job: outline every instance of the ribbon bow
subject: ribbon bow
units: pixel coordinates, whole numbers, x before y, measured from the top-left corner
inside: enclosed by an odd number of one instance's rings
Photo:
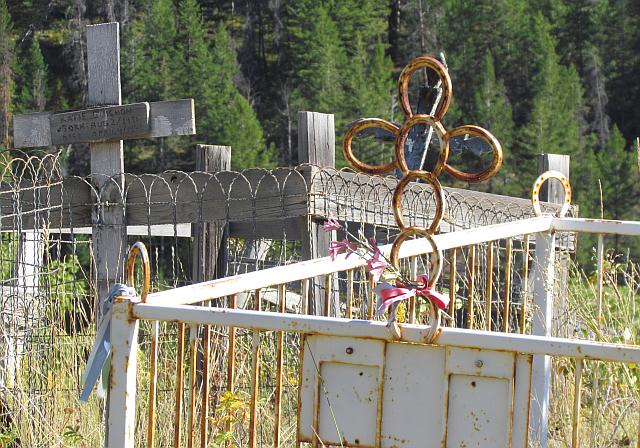
[[[135,297],[136,293],[134,289],[124,284],[114,284],[111,288],[107,297],[102,301],[101,308],[101,317],[96,336],[96,342],[93,347],[89,356],[82,380],[83,385],[80,400],[87,402],[95,384],[102,373],[103,381],[98,387],[98,396],[104,397],[106,388],[105,384],[108,380],[110,365],[109,357],[111,350],[110,335],[111,337],[111,319],[113,300],[116,297],[122,296]]]
[[[418,281],[415,288],[407,288],[401,282],[396,282],[396,287],[390,284],[385,282],[378,285],[374,291],[380,299],[376,314],[383,314],[392,304],[414,297],[424,297],[430,300],[437,307],[443,310],[446,309],[449,303],[449,297],[437,291],[429,285],[427,274],[423,274],[418,277]]]

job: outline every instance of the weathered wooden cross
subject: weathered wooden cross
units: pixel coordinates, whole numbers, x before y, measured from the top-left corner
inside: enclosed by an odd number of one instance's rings
[[[107,23],[87,26],[88,96],[88,109],[61,113],[38,113],[14,116],[14,146],[18,148],[37,147],[75,143],[90,143],[92,183],[100,193],[110,184],[121,194],[124,190],[124,179],[123,140],[140,138],[195,134],[195,116],[193,99],[122,105],[120,74],[119,23]],[[94,215],[92,234],[96,268],[98,297],[105,297],[110,285],[117,281],[123,268],[123,259],[127,252],[126,227],[123,206],[100,206]],[[98,198],[98,202],[104,202],[105,198]]]

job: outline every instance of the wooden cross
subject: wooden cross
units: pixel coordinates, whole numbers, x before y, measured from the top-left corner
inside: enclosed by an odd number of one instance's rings
[[[92,183],[98,192],[104,192],[110,185],[124,196],[124,179],[123,140],[140,138],[195,134],[195,116],[193,99],[121,105],[119,26],[118,22],[87,26],[88,98],[88,109],[61,113],[46,112],[14,116],[14,147],[19,148],[36,147],[77,143],[90,143]],[[95,256],[98,297],[105,297],[110,285],[119,280],[127,250],[126,224],[123,205],[97,207],[92,230],[93,246]],[[99,202],[118,202],[121,198],[100,197]]]

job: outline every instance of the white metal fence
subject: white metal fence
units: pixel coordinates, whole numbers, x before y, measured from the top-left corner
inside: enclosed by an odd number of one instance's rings
[[[639,346],[551,337],[552,299],[555,287],[555,242],[558,232],[585,232],[598,234],[640,235],[640,223],[544,216],[434,236],[438,248],[447,251],[499,240],[523,239],[528,236],[535,240],[531,335],[513,333],[508,324],[501,333],[443,326],[433,345],[424,343],[431,330],[427,325],[401,324],[400,339],[393,335],[384,322],[352,318],[353,302],[372,300],[354,287],[354,273],[367,262],[354,256],[310,260],[151,294],[143,300],[121,298],[114,303],[111,332],[113,353],[108,420],[108,447],[157,446],[290,446],[310,443],[315,446],[547,446],[548,434],[558,428],[548,428],[551,359],[569,359],[571,414],[568,420],[572,428],[570,447],[585,446],[579,424],[585,412],[595,414],[599,398],[590,393],[588,407],[581,403],[584,367],[602,361],[633,366],[640,361]],[[168,406],[159,396],[158,375],[174,375],[157,367],[160,328],[178,325],[175,377],[163,385],[173,391],[175,409],[172,422],[154,420],[158,406]],[[347,279],[344,301],[325,297],[324,316],[307,315],[310,279],[319,277],[330,283],[336,275]],[[619,422],[634,427],[627,443],[639,443],[637,426],[638,398],[637,385],[633,386],[614,404],[621,407]],[[154,339],[148,352],[150,370],[137,368],[137,361],[147,365],[138,345],[138,330],[152,321]],[[431,251],[430,245],[419,239],[407,241],[400,250],[400,258],[419,257]],[[302,299],[302,314],[286,313],[287,291],[296,291]],[[598,245],[597,297],[602,299],[603,244]],[[249,293],[254,309],[235,309],[235,295]],[[278,302],[275,308],[264,310],[261,295],[274,289]],[[212,350],[223,351],[223,365],[213,366]],[[212,384],[226,392],[212,401]],[[186,357],[185,327],[189,327],[190,349]],[[213,378],[214,371],[226,371],[226,378]],[[502,320],[509,319],[510,306],[504,306]],[[218,335],[218,345],[211,346],[213,334]],[[616,372],[622,377],[630,372],[624,368]],[[340,293],[329,287],[326,295]],[[599,299],[598,316],[603,310]]]

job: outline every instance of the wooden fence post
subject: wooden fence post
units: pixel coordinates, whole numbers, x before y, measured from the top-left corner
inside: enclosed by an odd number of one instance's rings
[[[302,111],[298,113],[298,162],[312,164],[322,168],[335,167],[335,136],[334,115],[315,112]]]
[[[192,282],[201,282],[221,277],[226,274],[227,255],[226,242],[228,231],[227,224],[197,222],[192,224],[193,246]],[[231,147],[210,145],[196,145],[196,171],[211,173],[228,170],[231,166]]]
[[[570,172],[570,156],[561,154],[538,154],[538,175],[550,170],[558,171],[565,175],[568,179]],[[541,187],[540,194],[540,200],[560,204],[564,202],[564,191],[561,184],[558,182],[547,182]]]
[[[570,251],[576,244],[576,235],[565,234],[557,236],[556,243],[556,251],[555,300],[553,307],[555,318],[553,322],[552,334],[556,336],[571,337],[576,326],[568,307],[568,294]],[[561,154],[538,154],[538,175],[550,170],[559,171],[570,179],[570,156]],[[564,191],[560,182],[552,180],[544,183],[540,192],[540,200],[561,205],[564,201]]]
[[[533,294],[534,310],[532,321],[532,335],[550,336],[552,332],[554,297],[554,291],[566,291],[566,286],[568,279],[568,260],[562,260],[556,268],[556,239],[554,233],[541,233],[536,235]],[[549,394],[551,375],[551,362],[549,356],[534,356],[532,370],[532,391],[530,427],[533,440],[538,443],[541,448],[547,448]],[[550,154],[540,154],[538,160],[538,174],[551,170],[559,171],[569,178],[569,165],[570,159],[568,155]],[[564,192],[561,185],[553,182],[546,182],[541,189],[540,197],[541,201],[560,203],[564,202]],[[560,286],[557,281],[560,280]]]
[[[198,222],[191,225],[193,239],[192,282],[197,283],[223,277],[226,273],[228,258],[227,240],[228,236],[228,223],[204,222]],[[231,169],[231,147],[227,146],[207,145],[196,145],[195,164],[196,171],[212,173]],[[216,343],[218,339],[211,340],[210,327],[204,327],[199,330],[197,325],[191,325],[189,329],[190,347],[196,347],[196,340],[201,339],[203,346],[202,350],[198,350],[195,356],[196,371],[191,370],[190,374],[194,376],[190,380],[195,387],[191,387],[191,393],[201,388],[206,380],[201,373],[205,371],[204,365],[212,344]],[[224,352],[220,362],[225,359]],[[221,302],[217,305],[224,306]],[[222,364],[218,368],[223,369]]]
[[[327,114],[314,112],[300,111],[298,115],[298,160],[299,164],[308,163],[323,168],[335,168],[335,131],[333,114]],[[301,221],[302,249],[302,255],[305,260],[324,257],[329,255],[329,244],[331,240],[331,234],[323,231],[321,222],[317,221],[311,216],[307,216]],[[324,282],[322,278],[316,278],[310,283],[309,310],[310,314],[319,314],[324,308]],[[337,307],[339,300],[334,280],[334,298],[333,309],[335,314],[339,316]]]

